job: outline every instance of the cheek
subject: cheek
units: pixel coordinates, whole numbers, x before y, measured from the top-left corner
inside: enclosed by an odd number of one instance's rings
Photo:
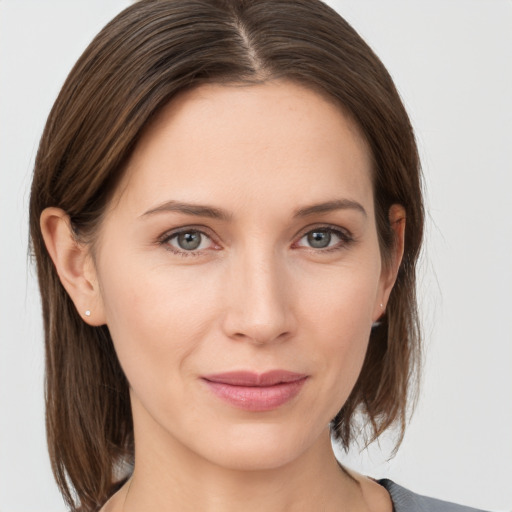
[[[318,407],[326,407],[328,411],[325,415],[332,417],[337,413],[348,397],[359,376],[364,360],[371,330],[373,310],[379,287],[380,266],[369,265],[359,270],[355,267],[340,269],[318,282],[316,287],[310,286],[308,294],[304,290],[297,292],[308,299],[302,303],[299,313],[302,320],[303,338],[311,356],[313,364],[322,380],[322,392],[326,399],[322,404],[318,402]]]
[[[151,389],[156,378],[163,387],[172,387],[177,385],[177,370],[186,362],[188,357],[201,345],[211,327],[211,319],[215,317],[212,304],[216,304],[213,296],[217,287],[212,283],[199,286],[197,282],[191,282],[190,274],[173,270],[161,265],[148,265],[148,261],[143,262],[139,257],[126,257],[110,259],[115,265],[105,261],[101,268],[102,295],[108,326],[119,359],[131,386]]]
[[[325,334],[336,332],[344,339],[358,338],[358,333],[368,333],[372,323],[372,316],[380,285],[380,263],[374,258],[369,258],[366,263],[360,260],[357,265],[341,265],[336,268],[331,268],[324,272],[298,279],[294,294],[301,298],[298,303],[300,308],[298,316],[308,320],[308,328],[320,330]]]
[[[122,367],[133,389],[153,410],[172,415],[171,407],[183,405],[187,383],[193,379],[192,371],[197,371],[199,362],[214,360],[218,363],[224,358],[211,343],[212,334],[222,339],[218,319],[231,302],[231,298],[226,296],[225,275],[221,267],[215,269],[207,265],[190,267],[168,266],[160,262],[152,265],[151,259],[139,255],[129,256],[121,250],[117,255],[111,246],[105,253],[111,256],[100,264],[103,302],[110,332]],[[282,274],[287,292],[282,298],[297,321],[294,337],[279,355],[279,363],[285,366],[296,360],[301,368],[316,374],[315,399],[308,403],[316,413],[311,416],[329,421],[343,405],[358,377],[365,355],[371,326],[373,309],[378,287],[379,266],[373,257],[360,256],[337,266],[305,264],[290,267]]]

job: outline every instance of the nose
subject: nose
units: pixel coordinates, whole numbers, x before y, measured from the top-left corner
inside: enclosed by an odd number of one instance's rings
[[[226,305],[223,323],[223,329],[228,336],[233,339],[244,340],[259,345],[264,345],[269,343],[283,341],[291,336],[296,326],[291,300],[293,294],[288,274],[271,254],[264,256],[254,250],[253,254],[243,256],[231,265],[225,289]]]

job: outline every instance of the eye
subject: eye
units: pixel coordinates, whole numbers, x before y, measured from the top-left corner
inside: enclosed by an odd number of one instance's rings
[[[347,244],[352,240],[350,236],[340,230],[328,227],[321,227],[309,231],[301,237],[297,244],[300,247],[307,247],[318,250],[327,249],[332,249],[341,248]]]
[[[188,229],[178,232],[176,232],[166,237],[162,242],[168,245],[173,252],[180,253],[190,253],[207,249],[213,245],[211,238],[201,231],[192,229]]]

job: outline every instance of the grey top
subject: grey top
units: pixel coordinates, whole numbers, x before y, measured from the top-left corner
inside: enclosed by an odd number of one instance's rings
[[[419,495],[408,490],[387,479],[383,479],[378,481],[389,493],[391,496],[395,512],[484,512],[482,510],[455,504]]]

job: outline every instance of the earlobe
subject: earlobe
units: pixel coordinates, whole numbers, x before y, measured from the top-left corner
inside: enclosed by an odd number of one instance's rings
[[[88,324],[96,326],[105,324],[105,321],[101,296],[91,255],[87,245],[78,241],[72,229],[69,217],[64,210],[50,206],[43,211],[40,218],[40,226],[47,250],[53,262],[60,280],[73,302],[79,314]]]

